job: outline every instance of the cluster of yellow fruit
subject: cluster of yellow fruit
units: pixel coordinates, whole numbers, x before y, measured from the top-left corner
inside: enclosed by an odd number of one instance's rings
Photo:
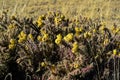
[[[34,38],[32,34],[28,34],[28,37],[32,40],[34,40]]]
[[[43,35],[42,40],[44,42],[48,40],[49,39],[49,35],[47,33]]]
[[[38,35],[40,36],[37,36],[37,40],[41,42],[45,42],[49,40],[49,34],[45,33],[47,34],[45,34],[42,36]]]
[[[59,23],[63,20],[61,19],[60,19],[56,17],[55,17],[54,21],[55,25],[61,24]]]
[[[8,29],[11,29],[15,27],[15,24],[10,24],[8,27]]]
[[[83,31],[83,28],[82,27],[78,28],[80,27],[75,27],[76,34],[77,33],[79,33]]]
[[[109,43],[111,41],[109,39],[105,39],[103,43],[105,45]]]
[[[37,40],[40,41],[42,41],[42,37],[41,36],[37,36]]]
[[[89,32],[85,32],[84,34],[84,38],[90,38],[92,34]]]
[[[119,55],[120,57],[120,52],[117,51],[117,49],[114,49],[113,52],[114,55]]]
[[[73,63],[75,64],[73,66],[75,69],[80,67],[80,65],[78,61]]]
[[[56,15],[54,19],[54,22],[57,27],[65,18],[65,16],[61,14],[57,13],[56,14]]]
[[[78,48],[79,47],[77,42],[74,42],[73,45],[72,51],[73,53],[77,52]]]
[[[114,27],[116,26],[112,26],[111,29],[111,31],[115,34],[117,34],[120,30],[120,28]]]
[[[27,33],[26,35],[22,30],[18,36],[19,40],[18,39],[18,43],[21,43],[25,41],[27,37]]]
[[[68,33],[63,39],[67,42],[69,42],[73,40],[73,35],[74,37],[73,33]]]
[[[38,27],[42,27],[44,25],[43,20],[45,17],[45,15],[41,15],[41,17],[40,15],[37,21],[36,20]]]
[[[75,35],[78,36],[79,36],[80,33],[83,32],[83,28],[81,27],[75,27],[75,33],[76,31]]]
[[[55,38],[55,43],[59,45],[61,43],[62,39],[62,35],[60,34],[58,34],[56,40]]]
[[[8,47],[10,48],[8,49],[12,49],[11,50],[15,48],[16,44],[16,40],[14,39],[10,39],[10,43]]]

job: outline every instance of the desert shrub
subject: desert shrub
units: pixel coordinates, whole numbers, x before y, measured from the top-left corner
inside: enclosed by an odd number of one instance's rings
[[[58,12],[49,12],[45,14],[38,17],[38,19],[29,18],[25,17],[26,18],[20,18],[16,16],[11,16],[7,15],[7,12],[3,12],[3,14],[0,18],[0,37],[1,35],[0,42],[0,63],[1,63],[0,67],[1,78],[7,74],[8,72],[12,74],[12,75],[17,78],[12,78],[15,80],[19,80],[18,79],[20,75],[24,78],[25,78],[25,74],[30,75],[33,80],[66,80],[72,80],[70,79],[77,80],[77,79],[86,80],[107,79],[111,77],[115,78],[117,72],[118,67],[119,69],[119,65],[118,66],[112,65],[115,64],[119,64],[120,55],[120,28],[115,24],[113,25],[111,29],[107,26],[106,26],[105,22],[98,20],[100,19],[95,19],[93,20],[89,18],[81,16],[76,19],[70,20],[63,15],[62,13]],[[116,74],[114,77],[112,74]]]

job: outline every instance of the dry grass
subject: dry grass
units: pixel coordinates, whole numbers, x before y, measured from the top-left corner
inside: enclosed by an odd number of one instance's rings
[[[66,0],[18,0],[20,1],[14,0],[0,0],[0,11],[1,11],[5,9],[11,10],[9,11],[10,15],[15,14],[22,16],[31,16],[36,18],[38,16],[47,12],[48,11],[60,11],[66,15],[68,17],[73,18],[73,17],[81,15],[86,16],[92,18],[99,18],[106,21],[110,26],[111,24],[115,23],[119,24],[120,18],[120,9],[119,11],[120,7],[120,1],[118,0],[68,0],[70,1]]]

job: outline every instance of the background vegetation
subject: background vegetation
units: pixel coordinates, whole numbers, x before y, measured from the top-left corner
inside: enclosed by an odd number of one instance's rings
[[[120,1],[118,0],[18,0],[20,1],[12,0],[0,0],[0,10],[3,11],[5,9],[11,10],[9,12],[10,15],[16,14],[22,16],[29,16],[29,17],[31,16],[36,18],[37,17],[40,15],[45,13],[49,11],[60,11],[67,16],[67,17],[72,18],[76,16],[83,15],[81,16],[86,16],[92,18],[101,18],[99,19],[104,20],[110,25],[114,23],[119,23],[120,19]]]

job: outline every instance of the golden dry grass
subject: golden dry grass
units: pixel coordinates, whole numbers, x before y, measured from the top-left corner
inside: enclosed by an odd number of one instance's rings
[[[15,14],[22,16],[29,16],[33,17],[37,18],[36,17],[49,11],[60,11],[67,16],[67,17],[72,18],[76,16],[82,15],[85,16],[92,18],[101,18],[99,19],[104,20],[110,25],[114,23],[120,24],[120,1],[118,0],[0,0],[0,11],[3,11],[4,9],[8,9],[10,14],[10,15]]]

